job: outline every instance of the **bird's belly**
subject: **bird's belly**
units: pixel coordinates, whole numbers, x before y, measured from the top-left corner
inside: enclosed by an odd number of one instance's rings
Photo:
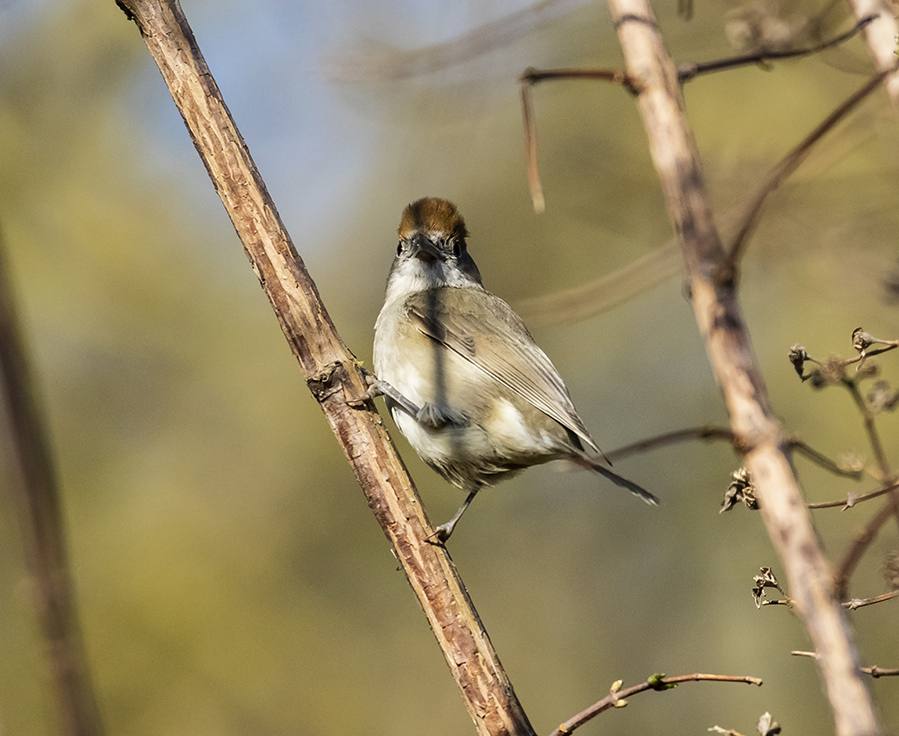
[[[501,398],[494,401],[484,412],[471,412],[475,415],[463,422],[431,426],[418,420],[399,407],[393,406],[392,413],[394,420],[417,454],[429,465],[454,484],[467,489],[475,485],[491,485],[509,475],[528,467],[561,457],[566,454],[558,439],[545,429],[532,427],[509,399]]]

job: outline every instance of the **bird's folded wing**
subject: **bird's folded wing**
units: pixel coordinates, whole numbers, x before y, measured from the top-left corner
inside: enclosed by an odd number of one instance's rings
[[[523,322],[504,301],[484,291],[467,289],[443,289],[421,292],[411,297],[406,303],[407,312],[412,324],[424,334],[474,364],[575,434],[594,451],[598,449],[576,411],[563,381],[547,356],[533,341]],[[509,339],[510,334],[521,336],[517,339]]]

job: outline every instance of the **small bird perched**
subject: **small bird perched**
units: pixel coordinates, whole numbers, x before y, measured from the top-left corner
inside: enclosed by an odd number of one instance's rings
[[[433,536],[444,543],[479,490],[531,466],[563,458],[595,471],[655,506],[659,502],[655,496],[603,466],[601,453],[577,413],[563,381],[547,356],[535,343],[523,322],[504,300],[485,291],[478,269],[467,250],[465,222],[453,202],[436,198],[423,198],[405,207],[398,230],[399,242],[387,283],[385,303],[376,322],[374,346],[375,391],[386,395],[390,415],[422,459],[451,483],[469,492],[464,504],[450,521],[436,528]],[[599,454],[598,458],[587,453],[585,447]]]

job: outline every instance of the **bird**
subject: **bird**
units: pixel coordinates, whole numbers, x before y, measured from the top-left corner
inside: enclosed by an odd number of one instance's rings
[[[637,484],[613,472],[577,412],[563,380],[546,354],[539,348],[522,320],[504,300],[487,291],[467,245],[468,231],[459,209],[447,199],[426,197],[410,203],[402,213],[395,256],[387,281],[385,301],[376,321],[373,351],[375,375],[371,379],[371,396],[383,394],[393,420],[422,460],[450,483],[467,492],[466,500],[451,520],[436,527],[429,538],[444,544],[479,491],[532,466],[562,458],[596,472],[654,506],[659,500]]]

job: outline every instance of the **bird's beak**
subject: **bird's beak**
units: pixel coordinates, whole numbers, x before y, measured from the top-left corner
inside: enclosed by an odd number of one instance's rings
[[[415,246],[412,255],[426,262],[431,263],[437,260],[442,260],[443,256],[433,243],[426,238],[423,234],[417,234],[413,242]]]

